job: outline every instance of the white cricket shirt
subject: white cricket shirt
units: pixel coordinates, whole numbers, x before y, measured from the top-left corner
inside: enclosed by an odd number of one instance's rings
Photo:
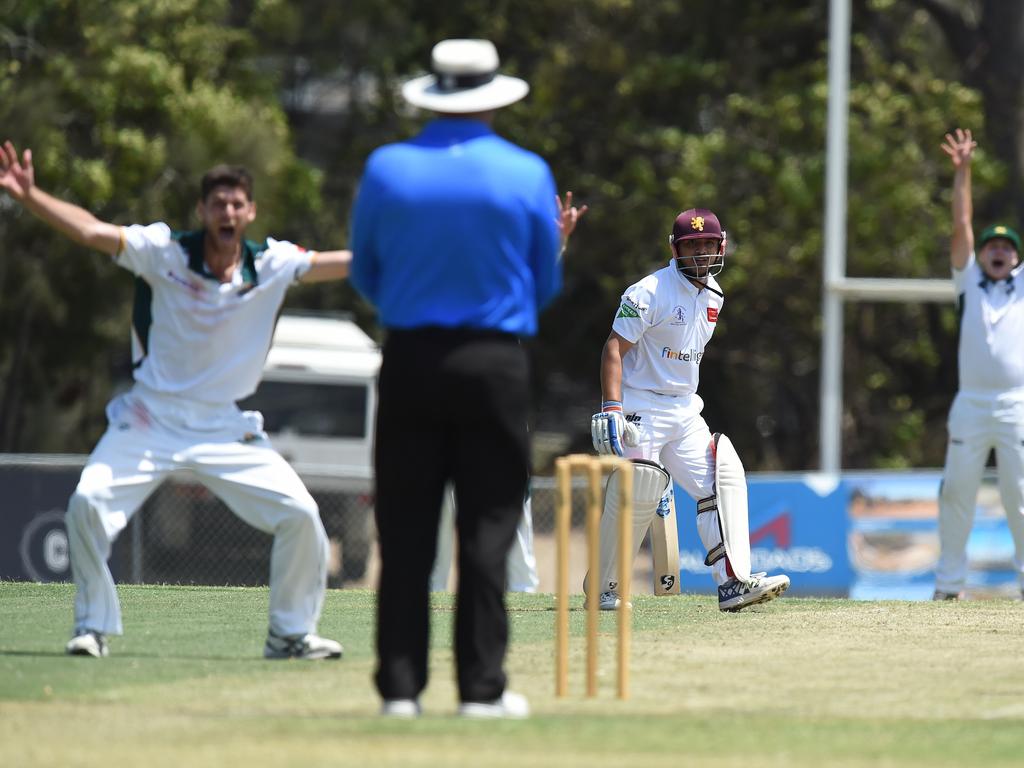
[[[961,392],[978,395],[993,395],[1018,390],[1024,399],[1024,281],[1021,276],[1021,266],[1014,270],[1009,279],[995,283],[987,279],[972,253],[964,270],[953,270],[953,279],[957,294],[960,316],[960,336],[958,360]]]
[[[133,329],[134,379],[153,391],[207,403],[228,404],[248,396],[256,389],[271,342],[276,316],[288,287],[310,268],[313,254],[289,242],[268,239],[264,244],[245,243],[243,263],[236,269],[231,283],[222,283],[207,274],[201,256],[202,233],[173,234],[165,223],[124,227],[124,246],[114,260],[145,282],[137,287]]]
[[[699,364],[707,344],[713,333],[724,301],[719,284],[713,277],[708,277],[708,288],[698,289],[671,263],[625,290],[611,329],[635,345],[624,357],[622,381],[624,387],[646,390],[666,395],[682,396],[695,394],[699,383]]]

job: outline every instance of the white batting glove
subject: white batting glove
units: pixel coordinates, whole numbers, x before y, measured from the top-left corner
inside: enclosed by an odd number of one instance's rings
[[[598,454],[624,456],[624,446],[633,447],[639,444],[640,435],[638,429],[632,424],[626,420],[623,414],[621,401],[604,401],[602,405],[602,411],[593,415],[591,425],[592,439],[594,448]]]

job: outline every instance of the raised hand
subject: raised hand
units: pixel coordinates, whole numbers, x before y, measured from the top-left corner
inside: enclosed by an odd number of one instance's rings
[[[556,195],[556,202],[558,209],[558,224],[561,234],[562,247],[564,248],[571,234],[574,230],[578,222],[589,208],[586,204],[578,208],[572,204],[573,193],[569,190],[565,196],[564,205],[561,196]]]
[[[971,130],[965,130],[957,128],[954,134],[947,133],[942,148],[950,157],[955,168],[959,168],[962,165],[970,163],[973,150],[977,147],[977,143],[973,139]]]
[[[0,187],[16,200],[21,201],[25,200],[34,184],[34,171],[32,163],[32,154],[30,149],[24,150],[22,158],[20,162],[15,147],[11,141],[6,141],[0,149]]]

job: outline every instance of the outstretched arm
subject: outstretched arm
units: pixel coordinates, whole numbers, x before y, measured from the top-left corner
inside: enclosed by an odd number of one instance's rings
[[[954,134],[946,134],[942,148],[950,157],[955,170],[954,176],[952,202],[952,219],[953,229],[950,254],[951,266],[957,270],[963,270],[974,247],[974,238],[972,224],[971,157],[977,143],[973,140],[971,131],[958,128]]]
[[[101,221],[83,208],[58,199],[38,188],[35,184],[31,150],[25,149],[20,160],[12,142],[6,141],[0,149],[0,188],[51,227],[75,242],[114,256],[120,251],[122,240],[122,227]]]
[[[338,250],[317,252],[314,257],[312,265],[302,277],[301,282],[305,283],[344,279],[348,276],[353,253],[349,250]]]

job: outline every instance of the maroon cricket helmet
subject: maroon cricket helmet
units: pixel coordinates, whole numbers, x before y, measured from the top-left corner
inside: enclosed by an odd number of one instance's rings
[[[680,213],[675,220],[670,240],[672,244],[682,240],[705,238],[714,238],[722,241],[723,233],[719,219],[711,210],[702,208],[693,208]]]

